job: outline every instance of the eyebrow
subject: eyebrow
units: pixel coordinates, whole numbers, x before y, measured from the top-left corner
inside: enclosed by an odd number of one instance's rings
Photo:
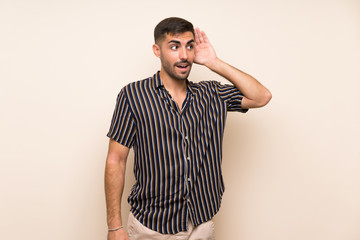
[[[181,44],[180,41],[176,40],[172,40],[168,42],[168,44],[173,43],[177,44]],[[194,39],[190,40],[186,43],[189,44],[191,43],[194,42]]]

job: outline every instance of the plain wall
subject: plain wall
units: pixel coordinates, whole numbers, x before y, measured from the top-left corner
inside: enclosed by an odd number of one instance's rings
[[[250,110],[247,114],[229,113],[224,140],[223,171],[226,188],[221,210],[215,217],[217,239],[265,240],[360,240],[360,234],[360,53],[360,2],[356,0],[295,0],[185,1],[45,0],[0,0],[0,193],[0,239],[50,239],[57,240],[88,239],[105,239],[107,232],[103,183],[104,166],[108,142],[107,133],[118,93],[125,84],[148,77],[160,68],[159,60],[152,54],[153,28],[164,17],[177,16],[185,18],[205,30],[219,57],[255,77],[271,90],[274,99],[265,108]],[[189,79],[195,81],[212,79],[227,82],[202,66],[194,66]],[[133,153],[130,153],[125,193],[123,200],[123,219],[126,223],[129,206],[126,201],[133,179],[132,173]]]

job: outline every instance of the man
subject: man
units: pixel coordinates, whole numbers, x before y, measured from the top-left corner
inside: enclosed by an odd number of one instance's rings
[[[161,70],[147,79],[129,84],[123,88],[119,94],[108,136],[110,140],[105,173],[105,187],[107,208],[108,240],[145,239],[214,239],[212,219],[219,209],[224,187],[221,172],[222,139],[227,111],[245,112],[250,108],[262,107],[270,101],[271,93],[253,77],[229,65],[218,58],[205,33],[196,28],[189,22],[180,18],[166,18],[157,25],[154,32],[155,41],[153,52],[161,61]],[[120,212],[127,156],[132,146],[135,154],[134,166],[135,182],[128,199],[131,209],[127,226],[128,234],[124,230]],[[193,63],[203,65],[229,80],[232,84],[224,85],[214,81],[191,82],[187,80]]]

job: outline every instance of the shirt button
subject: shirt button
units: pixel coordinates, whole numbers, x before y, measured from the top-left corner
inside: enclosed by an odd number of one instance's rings
[[[190,157],[187,157],[187,160],[190,160]]]
[[[188,140],[188,137],[187,136],[183,137],[186,139],[184,140]]]
[[[191,180],[189,177],[188,179],[189,183]]]

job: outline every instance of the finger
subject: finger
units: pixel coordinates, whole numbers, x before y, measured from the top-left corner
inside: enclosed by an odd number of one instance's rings
[[[199,28],[197,28],[199,41],[201,43],[205,42],[204,41],[203,35]]]
[[[196,44],[200,44],[200,37],[201,33],[199,29],[200,28],[195,28],[195,32],[194,30],[195,34],[195,40]]]
[[[194,28],[194,32],[195,42],[197,44],[199,44],[198,30],[198,28]]]
[[[204,42],[207,43],[209,42],[208,38],[204,31],[201,31],[201,35]]]

